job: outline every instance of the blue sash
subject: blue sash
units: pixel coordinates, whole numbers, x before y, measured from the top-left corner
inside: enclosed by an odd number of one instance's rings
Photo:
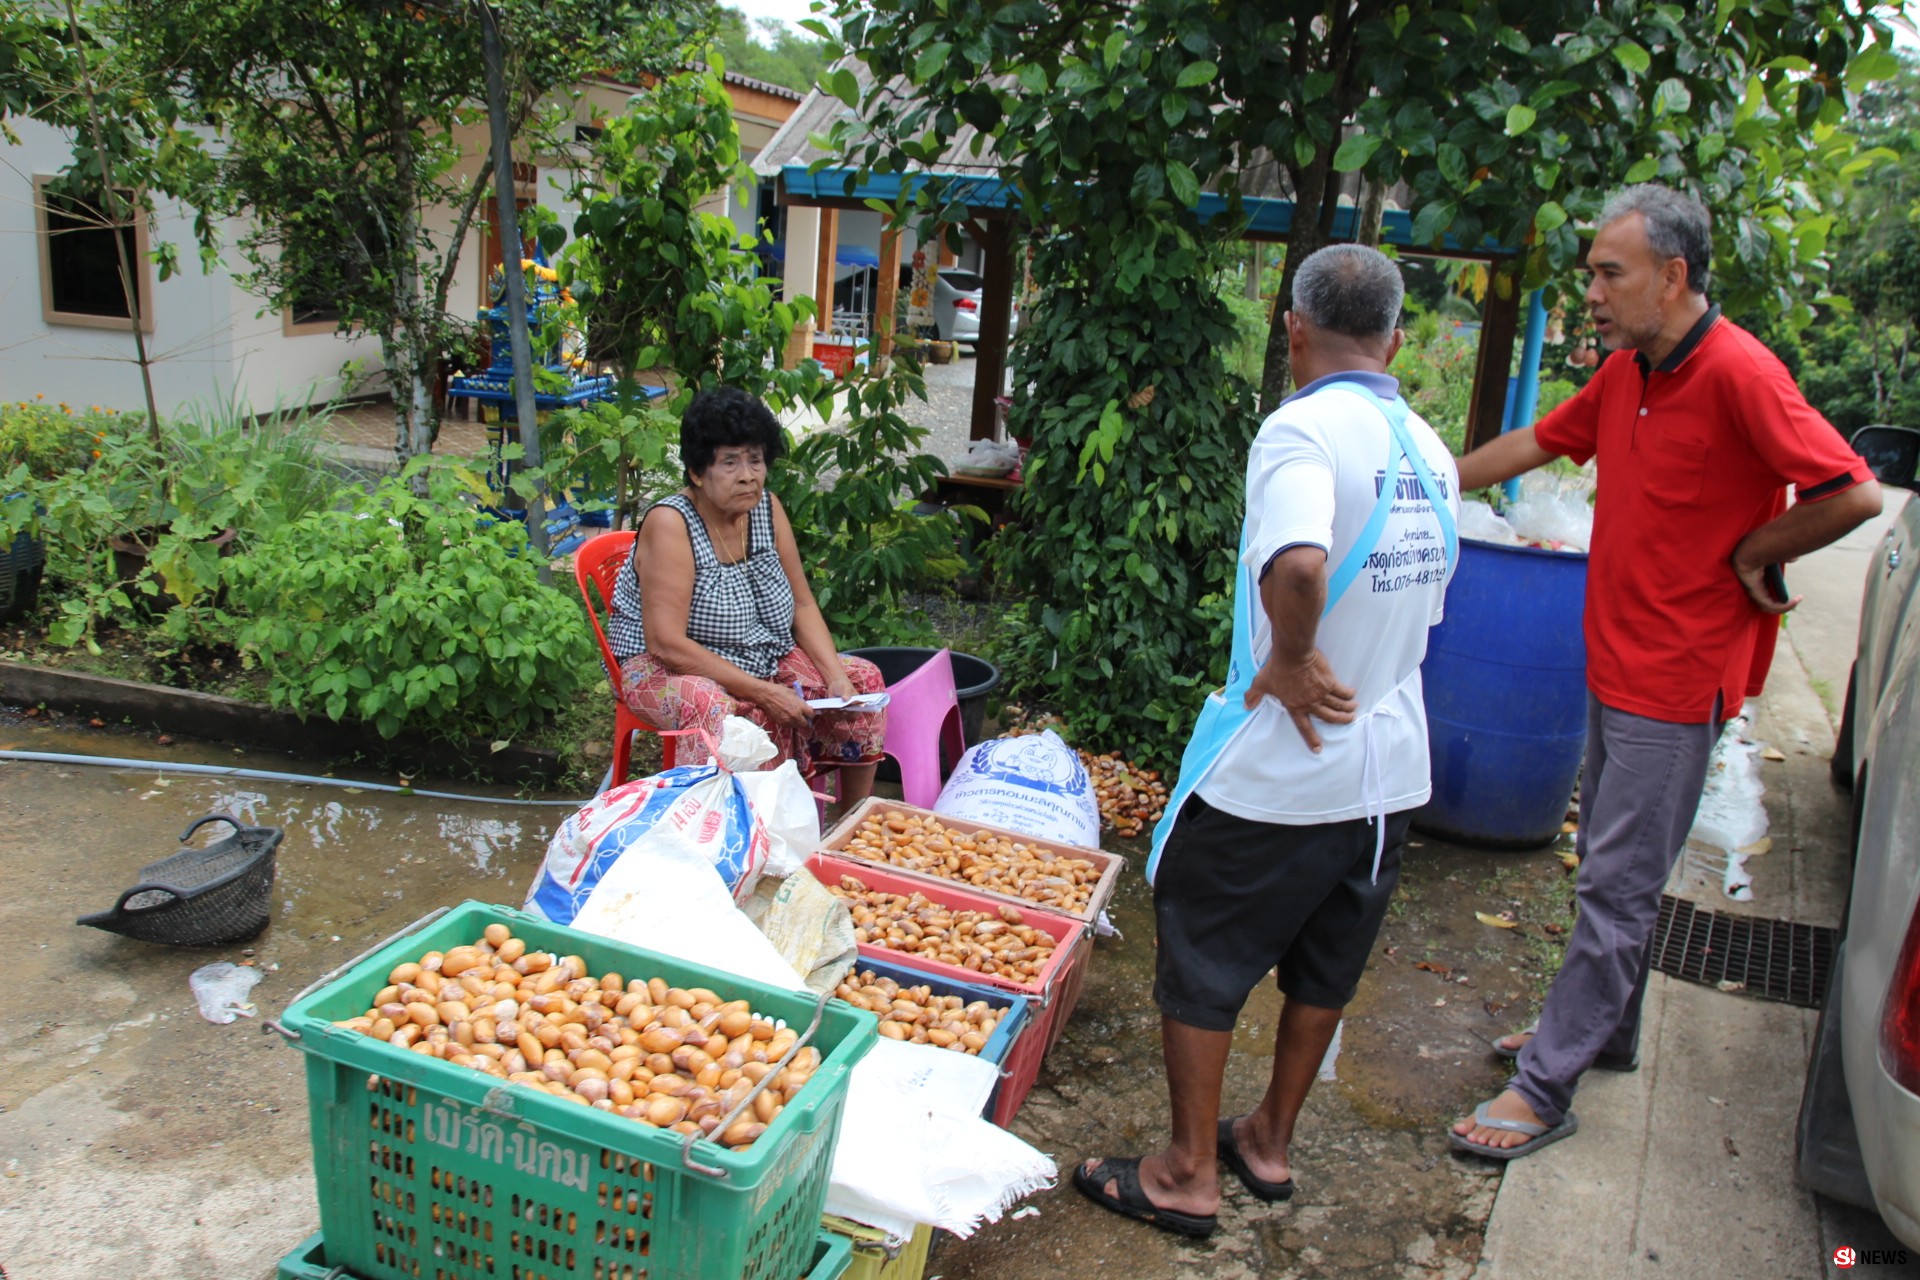
[[[1245,706],[1245,696],[1259,668],[1252,658],[1254,624],[1262,607],[1255,570],[1245,563],[1250,516],[1244,521],[1238,552],[1230,667],[1225,688],[1208,693],[1182,757],[1178,779],[1154,832],[1145,874],[1151,885],[1180,810],[1251,719],[1254,711]],[[1410,433],[1407,423],[1408,406],[1402,398],[1386,401],[1356,381],[1337,380],[1320,389],[1337,386],[1360,395],[1384,414],[1390,430],[1388,466],[1383,474],[1379,496],[1357,540],[1329,579],[1324,618],[1357,578],[1378,545],[1396,499],[1402,458],[1410,463],[1442,530],[1446,563],[1450,567],[1457,559],[1457,532],[1453,516]]]

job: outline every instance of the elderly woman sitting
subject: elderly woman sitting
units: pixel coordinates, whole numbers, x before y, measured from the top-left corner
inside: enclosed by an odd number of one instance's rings
[[[632,557],[616,578],[609,629],[610,643],[622,667],[622,697],[633,712],[659,730],[702,728],[717,742],[725,716],[744,715],[767,730],[781,755],[810,777],[822,763],[838,765],[843,804],[869,796],[885,730],[885,711],[812,711],[806,700],[878,692],[885,686],[877,668],[867,660],[839,654],[804,575],[788,515],[766,487],[769,469],[783,451],[782,429],[766,406],[738,389],[722,388],[698,394],[682,417],[680,450],[688,487],[650,507],[642,518]],[[711,758],[704,741],[681,738],[677,759],[684,763]]]

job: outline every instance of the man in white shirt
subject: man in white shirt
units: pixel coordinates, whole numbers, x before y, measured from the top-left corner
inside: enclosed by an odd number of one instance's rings
[[[1402,284],[1397,267],[1377,250],[1342,244],[1320,250],[1301,264],[1286,322],[1296,391],[1263,424],[1251,448],[1230,678],[1203,710],[1149,863],[1159,936],[1155,985],[1172,1106],[1172,1142],[1153,1157],[1088,1160],[1075,1169],[1075,1186],[1101,1206],[1176,1233],[1203,1237],[1214,1230],[1220,1195],[1216,1158],[1224,1159],[1256,1198],[1280,1202],[1293,1194],[1289,1147],[1296,1118],[1370,954],[1396,881],[1409,813],[1431,794],[1420,667],[1457,553],[1458,492],[1453,459],[1435,433],[1398,398],[1398,382],[1385,371],[1401,344]],[[1224,1072],[1236,1018],[1253,987],[1275,969],[1285,999],[1268,1093],[1255,1111],[1239,1119],[1219,1117]]]

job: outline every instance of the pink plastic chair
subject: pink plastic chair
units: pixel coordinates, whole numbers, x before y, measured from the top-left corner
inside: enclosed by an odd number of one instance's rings
[[[942,649],[904,678],[888,686],[887,726],[882,750],[899,764],[903,799],[910,805],[929,809],[935,804],[943,783],[942,748],[947,747],[956,763],[965,747],[950,650]]]

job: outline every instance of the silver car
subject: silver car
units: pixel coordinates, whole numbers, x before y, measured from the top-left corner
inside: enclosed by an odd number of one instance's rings
[[[936,274],[932,302],[936,330],[939,337],[971,348],[977,345],[980,331],[980,308],[982,304],[984,280],[978,273],[958,268],[943,268]],[[1018,307],[1010,305],[1008,335],[1010,340],[1018,328]]]
[[[1816,1192],[1878,1211],[1888,1228],[1909,1246],[1920,1247],[1920,917],[1920,709],[1920,500],[1909,499],[1869,564],[1856,653],[1833,762],[1835,781],[1854,790],[1855,862],[1849,905],[1803,1093],[1797,1136],[1799,1175]],[[1852,439],[1883,484],[1914,491],[1920,463],[1920,430],[1870,425]]]

